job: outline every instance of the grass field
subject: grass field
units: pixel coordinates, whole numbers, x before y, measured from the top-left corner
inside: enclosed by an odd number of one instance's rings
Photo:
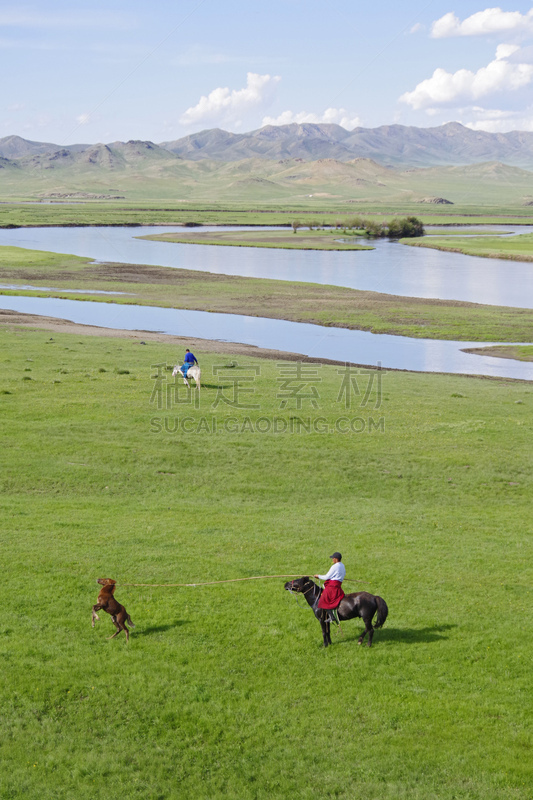
[[[266,203],[233,203],[211,202],[207,204],[156,200],[138,203],[109,201],[43,203],[39,202],[0,202],[0,227],[17,226],[45,226],[126,225],[188,224],[233,225],[289,225],[295,217],[303,221],[320,221],[327,225],[357,215],[378,219],[414,215],[420,218],[425,225],[436,224],[450,225],[517,224],[531,224],[532,208],[518,205],[472,203],[452,206],[437,206],[410,202],[365,202],[351,204],[309,199],[276,206]]]
[[[410,239],[401,240],[406,244],[414,246],[425,247],[453,252],[459,252],[467,255],[523,261],[533,261],[533,234],[524,234],[516,236],[488,236],[465,238],[454,236],[452,242],[445,237],[441,238],[434,236],[414,240]]]
[[[100,796],[144,798],[366,798],[370,800],[486,800],[531,798],[531,645],[532,543],[528,525],[533,463],[531,440],[532,384],[401,373],[383,374],[381,386],[366,373],[354,374],[360,394],[343,395],[340,367],[323,366],[306,373],[307,397],[287,399],[279,364],[247,358],[235,366],[229,357],[198,351],[204,384],[198,409],[182,391],[167,398],[168,371],[156,364],[172,364],[183,355],[172,345],[4,328],[0,330],[3,522],[2,715],[1,720],[2,800],[83,800]],[[386,599],[391,615],[370,649],[356,646],[360,624],[346,624],[330,649],[322,650],[319,624],[283,590],[283,579],[190,589],[120,588],[116,592],[137,625],[130,639],[106,640],[113,628],[107,615],[91,630],[90,615],[100,575],[125,583],[176,583],[327,570],[329,554],[339,548],[350,577]]]
[[[16,286],[32,285],[43,289],[0,289],[1,294],[62,297],[102,302],[161,306],[282,319],[415,337],[470,341],[532,342],[533,338],[533,311],[455,301],[412,298],[317,284],[240,277],[162,267],[121,264],[95,264],[80,257],[0,246],[0,283]],[[114,297],[86,294],[90,290],[125,293]]]

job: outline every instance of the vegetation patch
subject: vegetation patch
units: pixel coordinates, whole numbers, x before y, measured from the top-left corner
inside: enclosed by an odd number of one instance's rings
[[[333,227],[326,222],[311,220],[305,222],[300,219],[295,219],[291,221],[292,234],[299,234],[295,240],[287,230],[236,231],[176,232],[142,236],[136,238],[178,243],[259,247],[271,247],[280,249],[351,250],[372,249],[372,247],[361,245],[360,239],[365,238],[369,239],[384,237],[395,239],[423,236],[424,230],[423,223],[416,217],[397,218],[387,221],[355,216],[344,219],[335,219]],[[339,231],[353,239],[339,238]]]

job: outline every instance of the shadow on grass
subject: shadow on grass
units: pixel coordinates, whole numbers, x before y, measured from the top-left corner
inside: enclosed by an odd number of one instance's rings
[[[374,634],[373,645],[396,642],[402,644],[409,644],[432,643],[439,641],[449,639],[447,633],[452,629],[458,626],[454,624],[442,624],[442,625],[420,628],[390,628],[376,629]],[[344,629],[344,639],[340,633],[337,638],[332,636],[333,644],[352,644],[354,640],[358,639],[363,630]],[[346,622],[342,622],[343,626],[346,626]],[[364,643],[366,646],[367,638]]]
[[[378,637],[382,641],[398,642],[407,644],[424,643],[429,643],[449,639],[447,633],[452,629],[458,626],[454,624],[444,624],[417,629],[415,628],[388,628],[378,629],[375,634],[374,639],[376,641]]]
[[[132,632],[136,637],[141,636],[146,636],[163,632],[179,627],[183,625],[189,624],[189,620],[174,620],[173,622],[165,624],[160,625],[156,625],[145,628],[142,630]]]

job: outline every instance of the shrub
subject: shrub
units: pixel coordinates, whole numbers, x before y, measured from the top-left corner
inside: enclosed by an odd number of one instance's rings
[[[385,234],[390,238],[400,238],[422,236],[424,233],[423,223],[419,219],[414,216],[410,216],[402,219],[395,218],[389,223]]]

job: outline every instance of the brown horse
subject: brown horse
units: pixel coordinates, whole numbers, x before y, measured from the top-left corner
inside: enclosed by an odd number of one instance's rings
[[[112,636],[106,638],[110,639],[115,638],[123,629],[126,633],[126,640],[129,641],[129,631],[125,623],[128,622],[133,628],[135,626],[124,606],[119,603],[114,597],[116,581],[112,579],[99,578],[96,582],[102,585],[96,604],[92,608],[92,627],[94,628],[96,620],[100,619],[96,611],[103,610],[111,615],[113,623],[118,630]]]
[[[338,621],[343,621],[359,617],[363,619],[365,629],[357,643],[361,645],[368,633],[368,647],[372,645],[374,630],[383,626],[387,618],[388,608],[383,598],[366,592],[356,592],[344,596],[337,609]],[[330,623],[327,612],[322,609],[318,608],[318,602],[323,590],[308,577],[304,577],[285,583],[284,589],[294,593],[303,594],[307,602],[314,612],[321,625],[325,648],[332,643],[330,632]],[[372,620],[377,611],[377,618],[373,627]]]

